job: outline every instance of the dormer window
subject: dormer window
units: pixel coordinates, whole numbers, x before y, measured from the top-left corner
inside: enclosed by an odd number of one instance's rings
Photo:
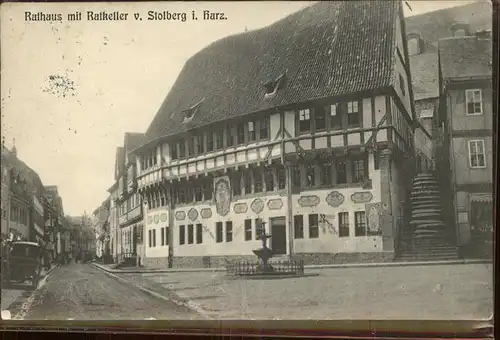
[[[191,121],[196,113],[198,111],[199,107],[204,100],[204,98],[194,105],[182,111],[183,119],[184,117],[183,123],[187,123]]]
[[[277,91],[284,87],[285,79],[285,73],[283,73],[276,79],[265,84],[264,86],[266,90],[265,97],[266,99],[274,97],[276,95]]]
[[[421,41],[419,36],[417,35],[410,35],[407,40],[408,46],[408,52],[410,56],[415,55],[417,55],[421,53]]]

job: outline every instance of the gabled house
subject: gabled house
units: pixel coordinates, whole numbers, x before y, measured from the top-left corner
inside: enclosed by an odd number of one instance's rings
[[[262,29],[223,38],[202,49],[188,60],[146,132],[144,142],[137,150],[138,188],[148,208],[145,217],[146,265],[182,267],[218,266],[237,259],[256,259],[252,250],[259,248],[262,229],[271,235],[271,247],[275,255],[302,259],[307,263],[328,263],[370,260],[393,261],[411,180],[417,169],[416,153],[427,164],[431,164],[432,140],[416,119],[405,25],[401,1],[338,1],[317,3]]]
[[[438,125],[439,97],[440,93],[439,86],[438,43],[439,39],[472,35],[479,31],[491,30],[492,16],[492,6],[490,1],[480,1],[473,3],[412,16],[406,18],[406,29],[414,95],[416,113],[419,121],[431,135],[436,144],[442,140],[441,130]]]
[[[450,219],[456,226],[456,239],[466,255],[471,248],[482,248],[482,252],[489,251],[487,256],[491,256],[493,223],[493,190],[494,184],[493,127],[495,120],[493,109],[494,94],[492,88],[492,42],[491,31],[482,31],[475,34],[439,40],[439,60],[440,106],[439,125],[442,129],[443,140],[438,150],[438,170],[442,173],[443,183],[446,187],[452,204],[448,211]],[[490,243],[489,247],[481,243],[486,239]]]

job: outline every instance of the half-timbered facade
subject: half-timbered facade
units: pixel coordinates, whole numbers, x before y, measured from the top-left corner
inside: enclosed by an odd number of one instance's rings
[[[187,63],[147,131],[143,145],[137,150],[138,186],[147,208],[144,233],[147,265],[194,266],[217,266],[238,257],[256,258],[252,251],[260,247],[259,235],[263,221],[275,255],[300,257],[311,263],[357,260],[393,260],[398,217],[404,213],[402,208],[416,164],[413,156],[418,148],[424,155],[431,141],[428,135],[415,133],[416,128],[403,13],[400,2],[345,1],[318,3],[265,28],[219,40],[196,54]]]
[[[119,235],[121,246],[121,261],[126,260],[136,262],[137,258],[144,256],[143,237],[143,224],[142,205],[140,196],[137,192],[136,171],[136,161],[135,157],[131,152],[142,143],[143,133],[125,133],[122,162],[119,166],[118,179],[118,196],[116,200],[119,230]]]

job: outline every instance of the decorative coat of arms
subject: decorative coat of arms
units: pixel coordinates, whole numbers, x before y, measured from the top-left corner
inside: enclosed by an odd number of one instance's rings
[[[375,233],[380,232],[380,206],[379,202],[374,204],[368,204],[366,205],[366,209],[368,212],[368,228],[371,233]]]
[[[262,199],[258,198],[257,198],[252,202],[251,207],[252,211],[253,211],[257,214],[258,214],[262,211],[264,207],[264,203]]]
[[[198,213],[196,209],[192,208],[191,208],[188,213],[188,218],[192,221],[196,220],[198,216]]]
[[[214,179],[215,196],[215,200],[216,210],[218,214],[222,216],[226,216],[230,211],[231,195],[231,190],[229,178],[228,176],[219,177]]]
[[[239,214],[244,213],[246,213],[248,209],[248,205],[245,203],[238,203],[234,205],[234,212]]]
[[[209,208],[205,208],[201,210],[200,214],[202,218],[207,219],[211,217],[212,215],[212,210]]]
[[[298,200],[298,204],[303,207],[312,207],[318,205],[320,201],[320,199],[318,196],[314,195],[310,195],[308,196],[301,196]]]
[[[175,214],[176,221],[177,220],[184,220],[186,216],[185,212],[183,211],[177,211]]]
[[[351,195],[351,200],[355,203],[366,203],[370,202],[373,198],[373,194],[372,196],[371,192],[356,192]]]
[[[344,197],[341,193],[337,191],[332,191],[334,192],[329,193],[326,199],[327,204],[333,207],[339,207],[344,201]]]
[[[159,217],[160,216],[156,215],[154,217],[154,223],[157,224],[159,223]]]
[[[153,222],[153,217],[149,216],[147,220],[147,222],[148,224],[152,224]]]
[[[167,221],[167,215],[166,213],[162,213],[160,216],[160,220],[163,222]]]
[[[267,205],[269,209],[270,210],[278,210],[282,208],[283,206],[283,201],[280,199],[272,199],[268,201]]]

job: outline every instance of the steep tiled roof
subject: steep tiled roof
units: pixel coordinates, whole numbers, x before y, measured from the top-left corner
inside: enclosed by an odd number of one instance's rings
[[[144,133],[126,132],[125,134],[124,145],[126,152],[130,152],[132,151],[141,145],[144,138]]]
[[[146,132],[145,143],[161,137],[175,134],[211,123],[255,112],[316,99],[388,87],[392,84],[395,19],[401,5],[399,1],[326,1],[317,3],[285,18],[265,28],[232,36],[219,40],[200,51],[188,60]],[[276,79],[286,71],[286,84],[272,99],[264,99],[264,84]],[[183,111],[201,102],[189,124],[183,124]]]
[[[118,147],[116,148],[115,163],[115,180],[119,178],[118,177],[117,174],[124,170],[125,155],[124,151],[125,151],[124,147]]]
[[[457,79],[471,77],[492,77],[492,39],[479,39],[475,37],[462,37],[460,38],[453,38],[443,39],[439,41],[439,54],[441,71],[444,79]]]
[[[423,40],[423,53],[421,54],[410,56],[410,67],[414,89],[414,99],[418,100],[438,97],[439,88],[438,83],[438,60],[437,47],[439,39],[451,37],[453,33],[452,28],[454,24],[463,23],[468,25],[471,34],[479,30],[491,29],[492,7],[490,2],[484,1],[480,1],[475,3],[444,9],[406,18],[406,34],[417,33]]]
[[[11,152],[11,151],[4,147],[2,147],[1,156],[1,161],[3,165],[11,168],[20,175],[21,180],[25,180],[28,185],[30,190],[38,196],[42,196],[44,193],[44,187],[40,178],[38,174],[32,169]]]
[[[414,99],[417,100],[438,97],[439,93],[438,68],[438,57],[437,53],[422,53],[424,54],[415,55],[410,57],[410,67],[414,92]]]
[[[479,1],[477,2],[461,6],[453,7],[427,13],[406,18],[406,28],[407,34],[417,33],[427,42],[433,45],[437,46],[438,40],[444,38],[452,36],[452,28],[454,24],[467,24],[471,35],[478,30],[482,30],[491,29],[492,23],[492,6],[490,1]]]

